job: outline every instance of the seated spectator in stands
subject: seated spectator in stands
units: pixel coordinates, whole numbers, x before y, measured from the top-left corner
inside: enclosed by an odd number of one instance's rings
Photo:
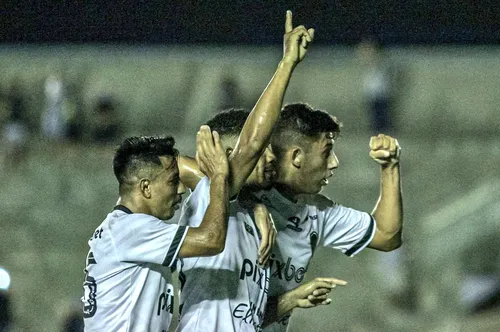
[[[7,332],[11,326],[12,321],[12,317],[9,298],[7,293],[0,290],[0,332]]]
[[[5,124],[2,129],[3,142],[5,142],[6,154],[6,162],[8,166],[14,166],[18,165],[25,155],[27,146],[29,127],[27,116],[25,97],[22,90],[22,84],[18,79],[14,79],[5,98],[6,114]]]
[[[103,97],[100,97],[97,102],[93,112],[93,121],[92,140],[97,143],[110,143],[115,141],[119,137],[120,127],[117,112],[117,103],[112,97],[107,96]]]

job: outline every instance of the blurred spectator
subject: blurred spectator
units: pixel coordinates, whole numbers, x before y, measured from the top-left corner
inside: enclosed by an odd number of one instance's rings
[[[83,87],[83,81],[79,80],[70,83],[67,87],[67,96],[65,104],[67,105],[67,123],[65,136],[72,141],[80,141],[82,138],[84,130],[84,106],[82,93]]]
[[[66,128],[66,121],[63,108],[64,98],[64,88],[62,80],[58,75],[50,75],[45,82],[46,111],[44,112],[41,123],[42,133],[46,137],[55,139],[65,137]]]
[[[93,113],[93,121],[92,140],[97,143],[108,143],[113,142],[119,137],[120,127],[117,111],[117,103],[111,96],[105,96],[99,98],[95,106]]]
[[[219,105],[218,110],[223,110],[236,107],[237,108],[242,106],[242,101],[240,88],[237,81],[233,76],[229,74],[225,74],[222,78],[220,85],[220,101]]]
[[[6,150],[6,162],[13,166],[18,165],[25,155],[27,146],[27,139],[29,131],[29,126],[27,117],[25,97],[22,90],[22,84],[18,79],[14,79],[6,96],[4,106],[6,107],[5,124],[2,129]]]
[[[0,332],[5,332],[9,331],[12,323],[12,315],[11,311],[10,302],[7,292],[0,290]]]
[[[395,69],[383,52],[382,46],[372,39],[365,39],[359,45],[359,55],[363,64],[365,67],[365,71],[363,79],[363,90],[366,107],[370,114],[373,132],[373,134],[384,133],[393,133],[394,129],[393,112],[393,108],[395,93]]]
[[[75,309],[68,314],[63,322],[62,331],[63,332],[83,332],[84,330],[84,325],[82,309],[80,308],[77,310]]]

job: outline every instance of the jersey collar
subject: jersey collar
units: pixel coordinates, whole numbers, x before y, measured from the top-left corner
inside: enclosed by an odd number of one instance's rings
[[[128,208],[122,205],[117,205],[112,209],[115,210],[120,210],[128,214],[133,214],[133,212]]]

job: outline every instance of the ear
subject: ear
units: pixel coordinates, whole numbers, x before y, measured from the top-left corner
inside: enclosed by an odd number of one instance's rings
[[[151,183],[149,179],[145,178],[144,178],[140,180],[139,186],[141,193],[145,198],[150,199],[151,197]]]
[[[303,161],[304,156],[304,152],[301,148],[297,147],[295,147],[290,150],[291,160],[292,164],[297,168],[301,168]]]

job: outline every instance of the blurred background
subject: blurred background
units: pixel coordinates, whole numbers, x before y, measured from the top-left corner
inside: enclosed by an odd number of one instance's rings
[[[302,101],[330,112],[344,123],[343,135],[335,147],[341,164],[325,193],[341,204],[369,212],[378,198],[378,167],[368,156],[369,136],[382,132],[397,137],[402,147],[402,171],[405,212],[404,246],[393,253],[365,251],[351,259],[331,250],[318,250],[306,277],[333,276],[348,280],[348,287],[334,291],[331,306],[294,312],[290,331],[500,331],[500,173],[500,145],[497,138],[500,132],[500,6],[497,0],[401,1],[309,1],[305,2],[237,1],[167,1],[5,2],[0,5],[0,317],[0,331],[82,331],[80,303],[88,239],[117,201],[117,185],[111,169],[114,148],[128,135],[174,134],[181,153],[194,154],[194,136],[200,124],[218,111],[230,107],[252,107],[270,79],[281,57],[285,10],[294,11],[294,23],[316,28],[316,39],[306,59],[297,67],[287,93],[286,102]]]

